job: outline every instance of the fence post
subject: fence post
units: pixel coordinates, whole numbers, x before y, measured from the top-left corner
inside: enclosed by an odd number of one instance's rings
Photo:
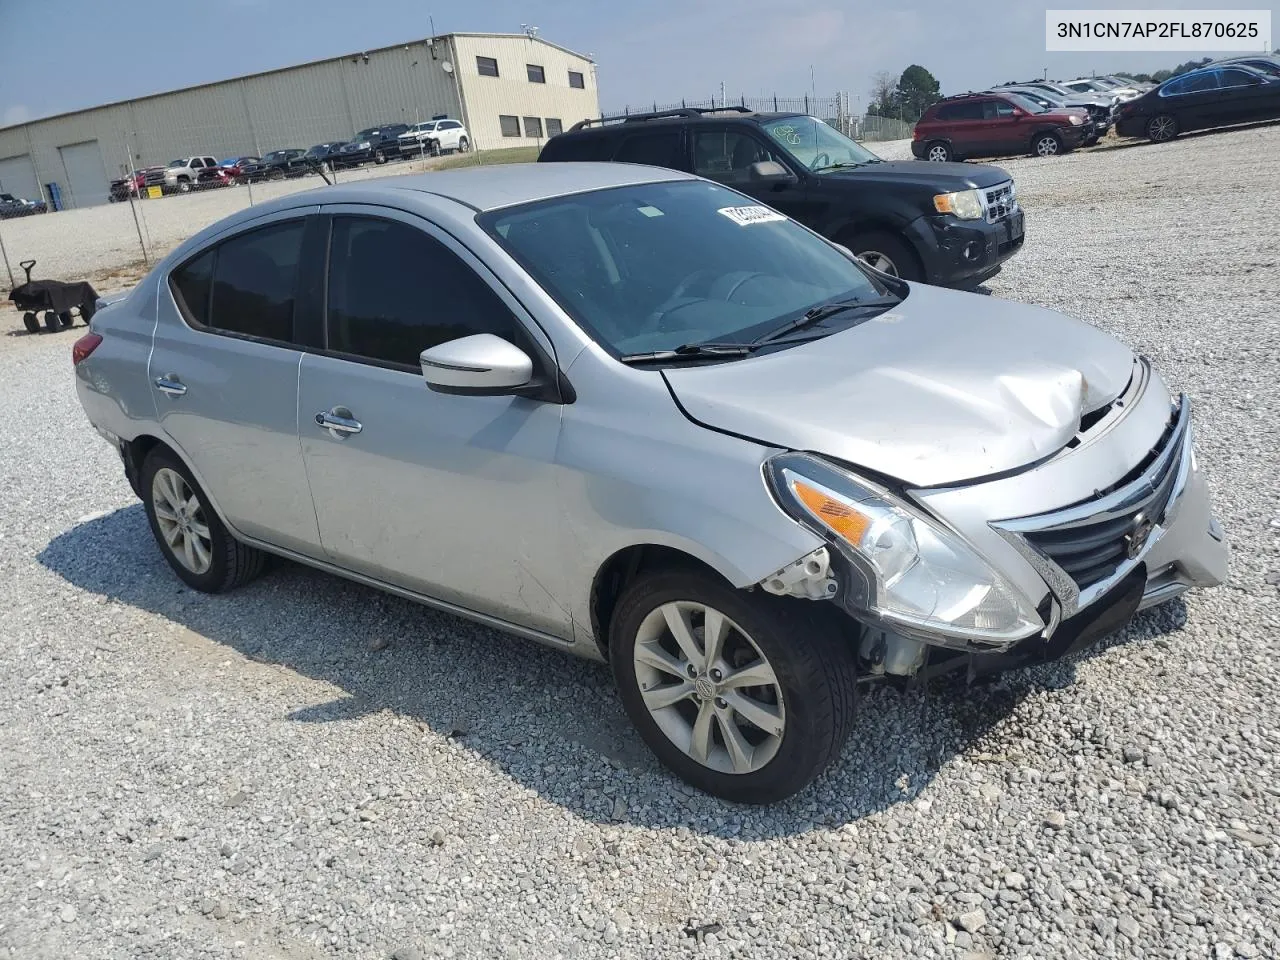
[[[136,175],[126,133],[124,137],[127,166],[130,178],[127,195],[135,225],[144,262],[149,265],[149,259],[146,245],[143,239],[143,235],[134,196],[134,186],[136,182]],[[143,189],[146,186],[144,177]]]
[[[773,104],[774,112],[778,111],[777,95],[776,97],[776,93],[773,97]]]
[[[806,115],[810,113],[809,104],[809,97],[806,93],[804,96],[804,108]]]
[[[6,271],[8,275],[11,290],[15,285],[11,267],[7,257],[7,252],[4,247],[2,235],[0,235],[0,255],[3,259]]]

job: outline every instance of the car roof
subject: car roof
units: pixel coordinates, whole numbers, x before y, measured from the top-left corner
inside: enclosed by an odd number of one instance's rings
[[[681,115],[678,110],[654,115],[638,114],[630,117],[622,116],[604,118],[604,122],[594,120],[587,126],[571,128],[558,136],[590,136],[615,135],[622,131],[634,131],[655,126],[676,125],[691,123],[721,123],[744,120],[756,123],[762,123],[785,118],[810,116],[802,112],[790,111],[766,112],[746,111],[729,108],[724,111],[706,111]]]

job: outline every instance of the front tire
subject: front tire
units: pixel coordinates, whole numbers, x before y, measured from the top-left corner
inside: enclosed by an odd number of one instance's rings
[[[920,282],[924,280],[923,270],[913,250],[900,238],[890,233],[877,231],[855,236],[848,246],[852,252],[874,269],[907,281]]]
[[[245,584],[258,576],[264,568],[265,554],[241,543],[231,535],[209,504],[207,497],[183,462],[164,447],[156,447],[147,456],[143,465],[140,485],[150,526],[163,555],[180,579],[194,589],[209,593],[223,592]]]
[[[1146,129],[1146,135],[1151,142],[1167,142],[1178,136],[1179,128],[1176,118],[1168,114],[1159,114],[1149,120]]]
[[[467,137],[464,136],[459,139],[457,148],[460,153],[467,153],[470,149],[470,145]]]
[[[626,589],[615,610],[610,631],[611,663],[623,705],[642,738],[663,764],[696,788],[736,803],[773,803],[799,792],[836,760],[851,728],[856,696],[856,667],[850,639],[842,635],[824,604],[742,592],[705,572],[685,570],[643,574]]]
[[[190,181],[186,179],[182,179],[178,181],[177,186],[178,192],[183,193],[187,193],[191,191],[192,185]]]
[[[1064,152],[1062,142],[1056,134],[1050,133],[1036,135],[1032,142],[1032,154],[1041,157],[1052,157]]]

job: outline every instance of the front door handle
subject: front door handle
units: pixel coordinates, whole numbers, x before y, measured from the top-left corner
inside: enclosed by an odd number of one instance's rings
[[[173,374],[170,374],[158,377],[154,380],[154,384],[158,390],[171,397],[179,397],[183,395],[187,392],[187,386],[181,382],[179,378]]]
[[[329,430],[332,435],[339,438],[360,433],[363,428],[362,423],[355,419],[350,410],[344,407],[338,406],[326,412],[320,412],[315,415],[315,422],[317,426]]]

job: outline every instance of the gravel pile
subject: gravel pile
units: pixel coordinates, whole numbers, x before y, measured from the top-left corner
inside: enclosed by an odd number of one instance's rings
[[[0,405],[10,413],[0,473],[0,958],[194,958],[665,957],[1275,957],[1280,955],[1280,575],[1280,324],[1276,309],[1280,126],[1051,159],[1009,161],[1028,211],[1027,247],[990,286],[991,294],[1065,309],[1129,340],[1193,398],[1200,460],[1235,548],[1230,583],[1148,613],[1079,660],[1017,673],[972,690],[950,681],[918,693],[872,692],[842,761],[813,790],[772,809],[735,808],[681,787],[649,759],[626,724],[605,670],[290,564],[228,597],[189,593],[163,564],[111,452],[88,428],[72,396],[68,335],[0,337]]]

